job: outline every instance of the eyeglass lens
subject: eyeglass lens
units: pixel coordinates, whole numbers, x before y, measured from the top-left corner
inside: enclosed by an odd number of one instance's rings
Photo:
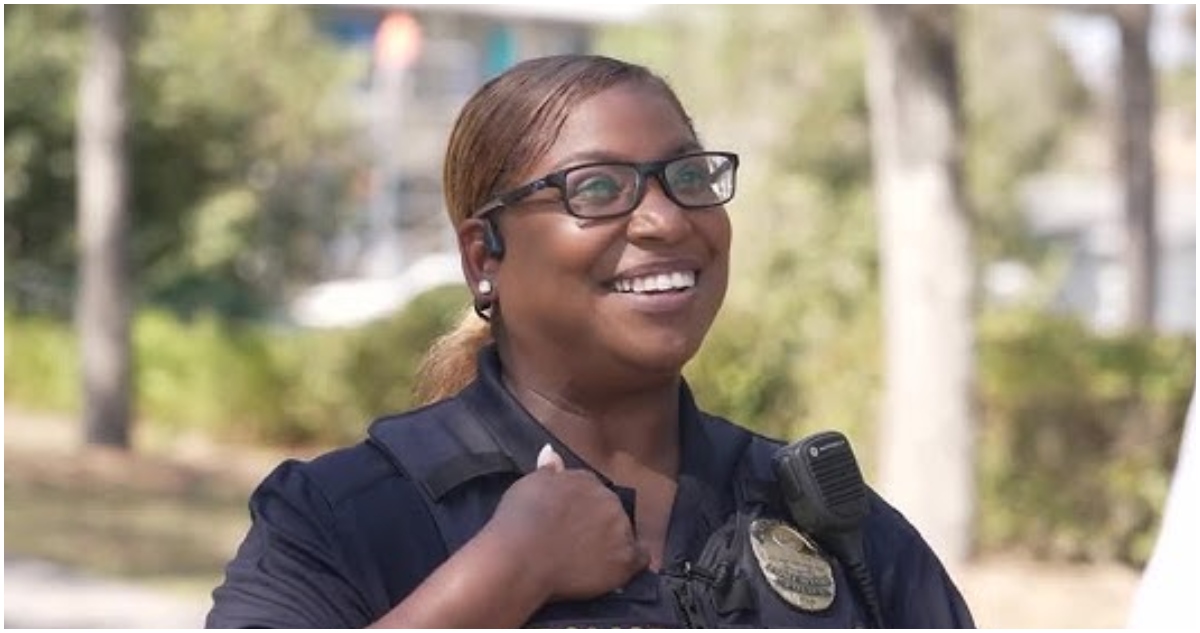
[[[584,217],[598,217],[624,214],[634,209],[640,202],[646,188],[643,175],[636,166],[627,164],[596,164],[568,170],[565,175],[564,197],[572,212]],[[732,197],[734,185],[733,161],[726,156],[707,154],[681,157],[665,164],[645,176],[661,174],[660,182],[665,186],[668,196],[684,208],[702,208],[724,204]]]

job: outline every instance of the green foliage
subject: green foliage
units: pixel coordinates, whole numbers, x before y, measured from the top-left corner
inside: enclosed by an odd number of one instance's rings
[[[412,390],[417,378],[417,369],[431,343],[454,327],[472,297],[464,288],[453,286],[430,291],[413,301],[399,318],[377,322],[356,333],[359,344],[354,346],[352,365],[356,377],[354,395],[365,417],[408,409],[415,404]]]
[[[72,218],[74,198],[70,184],[75,169],[73,152],[75,92],[83,43],[80,37],[48,37],[47,33],[80,32],[82,19],[78,6],[52,5],[33,7],[26,5],[4,6],[4,62],[5,226],[6,299],[8,307],[69,310],[70,294],[53,290],[38,292],[41,288],[62,288],[72,273],[74,235]]]
[[[761,312],[728,307],[718,319],[700,352],[684,372],[701,407],[770,437],[791,440],[825,429],[838,429],[847,434],[855,444],[867,470],[873,443],[870,421],[874,419],[878,386],[878,339],[874,332],[874,321],[861,313],[857,320],[841,324],[810,322],[811,340],[818,341],[804,349],[805,339],[786,335]],[[823,337],[816,331],[824,326],[828,337]]]
[[[355,330],[286,330],[233,322],[208,314],[182,321],[162,311],[140,312],[134,325],[135,405],[139,420],[173,432],[198,431],[220,438],[279,444],[348,442],[360,438],[368,421],[377,416],[412,406],[411,390],[418,362],[434,339],[453,325],[468,299],[463,288],[449,287],[423,293],[398,315]],[[44,318],[9,314],[5,326],[5,400],[32,409],[74,412],[78,407],[77,353],[70,324]]]
[[[20,317],[6,311],[4,329],[4,354],[5,358],[4,387],[5,401],[31,405],[44,409],[75,413],[80,409],[81,386],[76,333],[69,325],[44,316]]]
[[[965,134],[965,180],[976,223],[977,261],[990,261],[1004,257],[1029,257],[1039,254],[1025,235],[1017,196],[1021,179],[1051,166],[1074,131],[1083,125],[1094,110],[1085,87],[1074,73],[1070,60],[1051,32],[1053,9],[1038,6],[972,5],[962,7],[960,26],[960,66]]]
[[[706,410],[723,416],[769,436],[785,437],[794,433],[796,425],[792,418],[799,405],[797,392],[792,389],[793,375],[791,368],[793,353],[789,346],[764,336],[747,336],[748,332],[762,331],[763,319],[755,312],[729,309],[719,317],[700,352],[686,370],[686,377],[699,405]]]
[[[278,423],[281,396],[285,395],[286,377],[277,370],[272,353],[272,341],[248,327],[232,325],[209,313],[182,323],[164,312],[145,312],[139,315],[134,327],[136,407],[139,415],[174,431],[204,429],[219,435],[257,439]]]
[[[1090,333],[1073,320],[1022,313],[995,314],[984,322],[981,347],[982,429],[980,540],[984,549],[1022,549],[1040,557],[1123,561],[1142,565],[1148,556],[1176,457],[1185,413],[1195,382],[1195,340],[1191,337],[1154,337],[1143,333],[1104,338]]]
[[[426,350],[437,337],[449,330],[468,301],[468,294],[460,287],[448,287],[430,291],[417,298],[399,315],[356,329],[293,333],[284,337],[288,344],[279,348],[278,364],[287,375],[288,393],[279,421],[288,428],[269,433],[274,439],[292,432],[296,437],[291,440],[346,441],[360,437],[370,421],[379,416],[408,409],[414,402],[412,392],[417,367]]]
[[[364,60],[340,49],[317,32],[312,8],[280,5],[171,5],[137,7],[132,49],[130,138],[133,268],[144,297],[186,314],[206,304],[233,315],[252,316],[286,287],[286,282],[313,272],[294,263],[308,259],[308,252],[297,252],[298,235],[320,234],[348,201],[349,174],[356,157],[349,141],[349,110],[330,97],[347,93]],[[85,36],[79,6],[5,6],[5,260],[14,273],[6,278],[6,295],[21,309],[69,310],[69,301],[38,301],[38,292],[69,291],[74,279],[75,93]]]

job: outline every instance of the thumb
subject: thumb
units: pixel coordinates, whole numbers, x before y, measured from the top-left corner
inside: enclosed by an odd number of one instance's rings
[[[565,468],[562,458],[557,454],[548,442],[540,451],[537,457],[536,464],[537,468],[549,467],[552,472],[562,472]]]

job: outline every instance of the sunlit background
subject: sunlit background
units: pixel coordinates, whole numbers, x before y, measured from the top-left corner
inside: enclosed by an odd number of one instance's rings
[[[459,107],[483,82],[524,58],[556,53],[600,52],[647,64],[672,82],[709,146],[741,154],[730,297],[688,378],[705,408],[785,440],[833,427],[851,436],[869,480],[886,490],[887,422],[903,418],[889,408],[887,266],[919,247],[885,248],[877,160],[868,77],[880,36],[863,8],[830,6],[680,6],[550,3],[474,5],[138,6],[111,13],[74,6],[6,5],[4,12],[5,202],[5,623],[10,626],[197,626],[247,524],[245,498],[275,462],[358,440],[372,418],[409,407],[415,366],[430,341],[454,322],[468,302],[439,187],[444,144]],[[946,449],[969,460],[967,552],[949,559],[980,624],[989,627],[1122,627],[1157,533],[1195,380],[1196,259],[1195,7],[1172,5],[1141,9],[1004,6],[944,7],[956,66],[940,70],[956,84],[958,181],[970,244],[964,260],[946,260],[971,283],[970,413],[960,423],[974,443]],[[89,173],[108,173],[85,155],[105,121],[123,121],[125,195],[109,206],[87,186]],[[87,93],[87,84],[119,65],[127,69],[124,91]],[[1149,172],[1150,197],[1129,196],[1129,174],[1148,164]],[[1131,264],[1130,245],[1141,239],[1150,273]],[[1153,159],[1130,165],[1139,138]],[[1138,33],[1149,65],[1135,65]],[[118,345],[87,349],[90,335]],[[944,379],[934,356],[928,382]],[[925,478],[930,499],[943,483]]]

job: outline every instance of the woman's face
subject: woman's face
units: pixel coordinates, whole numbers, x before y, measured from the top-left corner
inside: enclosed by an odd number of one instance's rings
[[[730,224],[724,207],[685,210],[667,198],[657,180],[650,178],[644,199],[630,215],[605,219],[580,219],[566,213],[558,189],[540,191],[496,216],[507,250],[495,270],[500,309],[511,365],[541,374],[537,381],[572,382],[585,389],[645,376],[674,377],[699,347],[722,302],[727,287]],[[598,161],[650,162],[701,149],[686,123],[668,99],[653,88],[632,84],[614,86],[580,103],[570,115],[550,151],[516,180],[521,184],[574,165]],[[653,289],[669,279],[671,289]]]

